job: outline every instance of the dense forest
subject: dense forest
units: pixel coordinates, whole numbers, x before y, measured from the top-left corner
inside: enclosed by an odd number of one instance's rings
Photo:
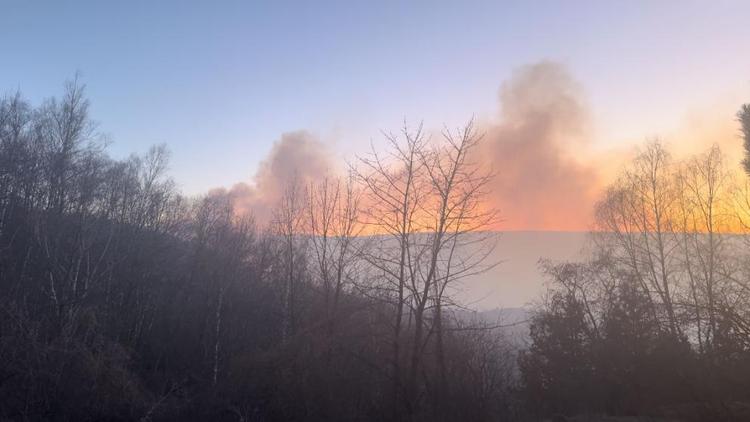
[[[112,158],[91,116],[83,85],[77,80],[67,83],[64,95],[33,106],[16,93],[0,101],[0,420],[256,420],[540,420],[588,415],[651,416],[673,420],[749,420],[750,416],[750,274],[746,233],[750,187],[716,147],[702,155],[676,161],[660,142],[648,143],[599,200],[589,256],[585,262],[540,263],[550,286],[531,313],[525,343],[510,340],[502,321],[488,321],[465,310],[455,295],[471,277],[501,263],[490,261],[501,213],[486,206],[487,184],[495,174],[472,160],[483,137],[472,124],[430,139],[420,127],[386,135],[382,147],[355,161],[346,176],[287,185],[267,221],[239,211],[229,192],[218,189],[197,198],[182,195],[167,174],[169,152],[162,145],[120,161]],[[739,111],[741,128],[750,151],[750,106]]]

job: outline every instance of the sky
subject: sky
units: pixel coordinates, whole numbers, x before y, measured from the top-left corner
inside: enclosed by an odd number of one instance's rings
[[[287,134],[302,130],[321,142],[339,160],[349,160],[383,138],[380,131],[398,129],[405,119],[434,128],[459,125],[473,115],[501,138],[509,136],[503,126],[507,86],[524,82],[520,73],[537,63],[553,62],[577,88],[576,100],[586,112],[587,140],[582,148],[614,155],[650,137],[661,136],[679,144],[679,135],[699,127],[707,145],[716,132],[725,137],[732,131],[712,131],[713,121],[731,125],[734,111],[750,98],[750,1],[533,1],[423,1],[259,2],[129,1],[125,2],[0,0],[0,39],[4,40],[0,63],[0,92],[20,90],[35,104],[62,92],[63,82],[79,72],[87,86],[93,117],[112,142],[111,153],[118,158],[147,150],[151,144],[166,143],[172,152],[171,173],[180,187],[189,195],[253,180],[277,142]]]

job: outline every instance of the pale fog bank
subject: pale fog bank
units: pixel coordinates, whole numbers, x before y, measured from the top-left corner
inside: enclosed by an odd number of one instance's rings
[[[463,290],[460,295],[460,301],[469,307],[479,310],[488,310],[496,308],[515,308],[528,306],[538,299],[543,290],[545,279],[539,268],[539,259],[548,259],[552,261],[574,261],[584,259],[584,249],[590,236],[588,232],[520,231],[500,232],[494,251],[487,260],[498,264],[485,272],[463,280]]]

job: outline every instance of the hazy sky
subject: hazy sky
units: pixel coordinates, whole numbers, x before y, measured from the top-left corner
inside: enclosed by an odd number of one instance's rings
[[[473,114],[485,119],[498,115],[498,88],[519,66],[545,59],[561,62],[582,86],[592,115],[596,147],[606,148],[673,131],[695,110],[726,110],[750,99],[750,1],[543,2],[327,1],[286,2],[172,1],[0,1],[0,89],[7,92],[20,88],[33,103],[61,92],[63,81],[81,70],[92,104],[93,116],[114,141],[112,151],[117,157],[145,150],[150,144],[166,142],[173,152],[172,173],[185,192],[194,193],[248,179],[282,133],[300,129],[310,130],[344,158],[365,148],[381,129],[396,129],[405,118],[435,127],[458,124]]]

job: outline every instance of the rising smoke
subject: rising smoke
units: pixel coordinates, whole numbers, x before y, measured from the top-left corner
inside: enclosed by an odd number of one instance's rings
[[[296,131],[282,134],[281,138],[275,142],[267,158],[260,163],[258,170],[253,178],[253,184],[243,183],[235,184],[229,191],[213,190],[214,193],[227,193],[234,204],[236,212],[243,214],[250,213],[261,223],[267,223],[270,219],[273,208],[281,198],[286,188],[294,183],[303,187],[320,180],[330,173],[335,173],[337,166],[330,158],[331,154],[315,136],[306,131]]]
[[[497,122],[483,124],[480,129],[484,136],[477,160],[496,173],[489,201],[500,210],[503,220],[500,230],[581,230],[587,227],[600,178],[594,168],[580,161],[579,152],[585,150],[589,141],[587,135],[589,116],[579,87],[561,64],[544,61],[520,68],[511,79],[502,85],[499,96],[501,115]],[[268,156],[261,164],[251,184],[241,183],[235,185],[227,192],[239,213],[251,212],[261,222],[268,222],[272,208],[280,198],[285,188],[293,181],[305,186],[312,182],[337,173],[337,165],[331,159],[332,155],[317,138],[305,131],[284,133],[274,145]]]
[[[502,114],[498,123],[487,123],[483,129],[484,137],[479,159],[496,173],[491,199],[503,217],[502,229],[534,230],[580,230],[586,228],[599,183],[599,177],[593,167],[581,161],[579,153],[587,148],[589,115],[580,88],[562,65],[552,62],[545,61],[520,68],[500,89],[499,100]]]

